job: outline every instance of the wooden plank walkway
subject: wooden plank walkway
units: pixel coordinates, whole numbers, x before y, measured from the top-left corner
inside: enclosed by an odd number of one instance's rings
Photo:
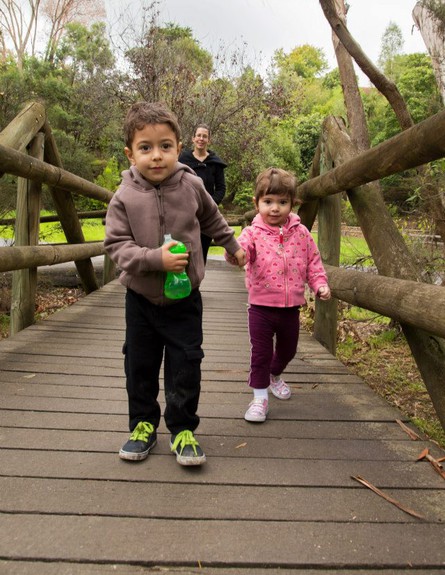
[[[243,274],[232,267],[212,264],[202,287],[205,312],[205,353],[198,436],[209,458],[205,467],[188,469],[179,466],[169,451],[167,430],[162,422],[158,444],[147,460],[136,464],[120,461],[116,453],[127,436],[127,406],[121,349],[124,336],[123,289],[117,281],[0,344],[0,573],[18,575],[64,575],[168,573],[219,575],[291,575],[358,574],[445,573],[445,482],[428,462],[415,460],[426,446],[436,458],[445,454],[427,440],[412,441],[394,420],[402,417],[307,334],[302,334],[298,355],[285,375],[294,390],[290,402],[280,402],[272,397],[270,416],[265,424],[249,424],[242,418],[251,393],[246,386],[249,354]],[[424,516],[423,520],[412,517],[351,478],[361,476],[404,505]]]

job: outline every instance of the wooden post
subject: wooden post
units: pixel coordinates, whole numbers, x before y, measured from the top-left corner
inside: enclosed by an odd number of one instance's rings
[[[39,241],[39,224],[41,193],[41,184],[24,179],[18,178],[15,242],[17,246],[37,246]],[[10,316],[10,334],[12,335],[34,323],[36,289],[37,285],[37,267],[14,271],[12,277],[11,309]],[[32,139],[29,156],[42,160],[43,158],[44,135],[41,131]]]
[[[69,243],[81,243],[85,241],[82,229],[77,213],[71,193],[68,190],[56,189],[50,186],[50,190],[56,210],[66,237]],[[75,261],[84,290],[87,294],[98,289],[99,285],[95,273],[94,267],[90,259]],[[47,146],[45,146],[45,158],[47,162],[55,166],[62,167],[62,162],[53,138],[52,133],[48,124],[45,127],[46,140]]]
[[[320,199],[318,206],[318,246],[324,263],[334,266],[339,266],[340,260],[341,220],[341,198],[340,193]],[[315,300],[314,337],[335,356],[336,351],[337,331],[337,318],[338,300],[332,297],[330,301]],[[324,173],[333,167],[333,163],[324,145],[322,145],[322,151],[320,159],[320,172]]]
[[[116,265],[106,253],[104,256],[103,285],[105,285],[116,278]]]

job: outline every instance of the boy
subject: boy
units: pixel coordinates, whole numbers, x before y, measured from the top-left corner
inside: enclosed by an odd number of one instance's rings
[[[241,267],[245,262],[245,254],[203,184],[190,168],[177,162],[181,147],[179,126],[175,115],[162,104],[142,102],[133,105],[127,114],[124,126],[125,152],[131,164],[130,169],[123,172],[122,183],[109,204],[106,220],[105,249],[121,270],[120,281],[126,288],[126,336],[123,350],[129,408],[130,437],[118,453],[122,459],[132,461],[144,460],[156,443],[156,431],[160,421],[160,407],[157,399],[159,391],[159,374],[164,352],[165,423],[171,434],[171,449],[180,465],[199,465],[205,462],[205,455],[193,434],[199,423],[197,412],[200,391],[202,348],[202,304],[199,286],[204,276],[204,265],[200,240],[201,230],[232,254]],[[166,272],[182,272],[186,267],[192,286],[192,294],[181,300],[168,300],[162,291]],[[186,254],[173,254],[169,250],[175,243],[175,239],[187,245]],[[164,236],[168,232],[174,240],[164,244]]]

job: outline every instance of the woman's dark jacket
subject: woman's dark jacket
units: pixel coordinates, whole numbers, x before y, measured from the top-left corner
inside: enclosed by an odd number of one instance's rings
[[[204,161],[199,160],[193,155],[192,150],[184,150],[179,157],[179,162],[188,166],[203,180],[204,186],[218,206],[223,199],[226,191],[226,185],[225,181],[224,170],[227,166],[213,151],[208,150],[208,155]]]

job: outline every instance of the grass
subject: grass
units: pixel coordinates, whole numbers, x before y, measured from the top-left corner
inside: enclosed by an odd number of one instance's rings
[[[61,225],[57,222],[51,222],[49,223],[41,223],[39,238],[42,243],[52,243],[57,244],[62,243],[66,243],[66,238]],[[102,219],[90,219],[86,220],[82,220],[81,224],[84,235],[86,241],[103,241],[105,234],[105,228],[102,223]],[[14,234],[13,226],[2,226],[0,229],[0,237],[7,239],[12,239]],[[50,215],[47,213],[42,213],[42,215]],[[14,217],[12,215],[7,217]]]

